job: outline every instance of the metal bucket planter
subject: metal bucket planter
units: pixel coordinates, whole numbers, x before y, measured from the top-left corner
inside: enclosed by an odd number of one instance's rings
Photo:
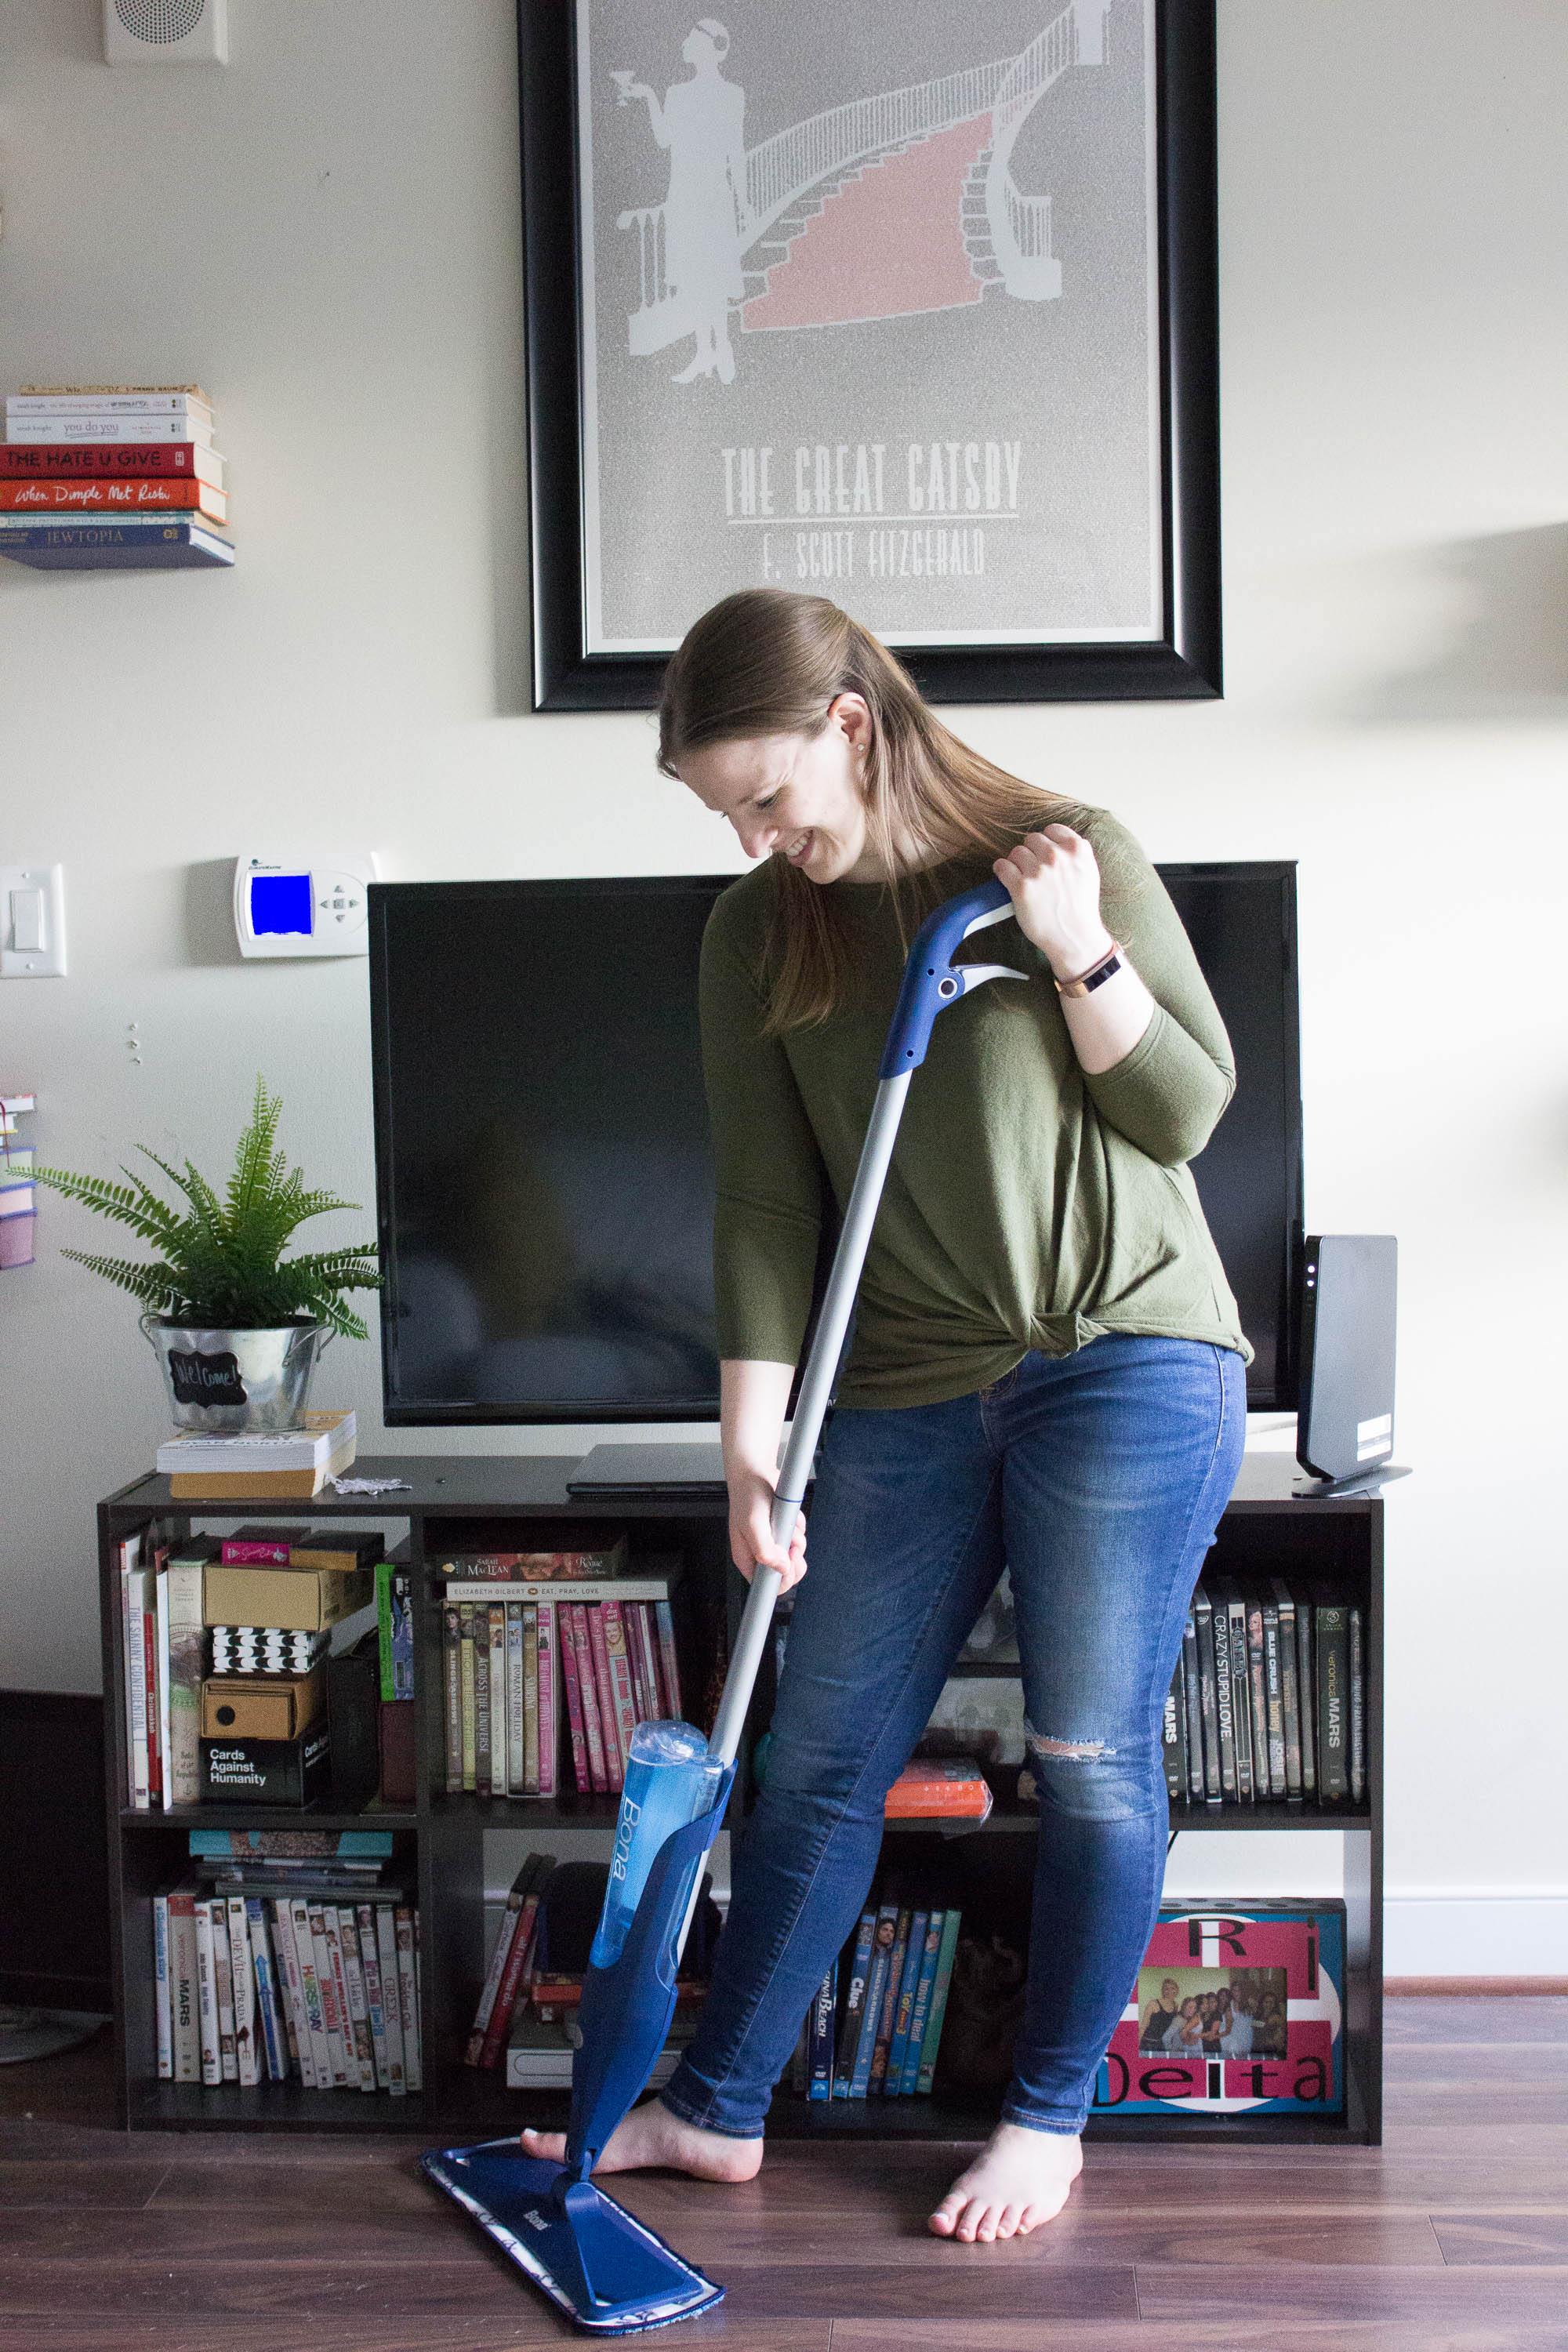
[[[233,1434],[286,1431],[301,1425],[316,1363],[331,1333],[328,1326],[304,1320],[272,1328],[196,1329],[145,1315],[140,1326],[160,1361],[173,1422],[179,1428]]]

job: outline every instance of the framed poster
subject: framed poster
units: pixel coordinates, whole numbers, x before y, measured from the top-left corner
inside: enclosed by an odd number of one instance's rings
[[[1215,696],[1220,689],[1213,0],[725,0],[725,16],[692,18],[693,0],[520,0],[535,707],[551,709],[651,707],[667,656],[699,614],[729,591],[766,583],[828,594],[901,653],[928,695],[940,701]]]

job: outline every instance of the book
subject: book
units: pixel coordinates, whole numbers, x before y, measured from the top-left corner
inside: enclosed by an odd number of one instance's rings
[[[128,1757],[128,1793],[130,1804],[138,1811],[151,1808],[145,1667],[144,1580],[139,1565],[142,1539],[139,1533],[125,1539],[121,1546],[120,1588],[122,1666]]]
[[[524,1790],[526,1768],[525,1644],[524,1605],[517,1601],[504,1604],[506,1629],[506,1674],[507,1772],[509,1791],[519,1792]]]
[[[273,1527],[260,1524],[243,1525],[221,1540],[217,1556],[224,1564],[234,1565],[289,1566],[291,1545],[307,1541],[311,1532],[308,1525]]]
[[[478,1787],[478,1748],[477,1740],[478,1687],[474,1625],[474,1603],[468,1602],[458,1605],[459,1660],[458,1675],[461,1753],[461,1790],[473,1792]]]
[[[901,2077],[899,2086],[900,2095],[913,2095],[917,2090],[930,2008],[943,1936],[944,1912],[933,1909],[929,1916],[921,1952]]]
[[[488,1601],[483,1606],[475,1606],[472,1616],[474,1756],[475,1788],[478,1793],[489,1795],[491,1786],[491,1744],[489,1649],[489,1612]],[[467,1760],[465,1757],[465,1780],[467,1784]]]
[[[174,2081],[199,2082],[202,2073],[199,2002],[199,1956],[195,1910],[197,1893],[195,1881],[186,1881],[171,1890],[167,1898],[172,2042]]]
[[[809,2014],[810,2021],[807,2046],[807,2099],[827,2101],[832,2095],[834,2023],[837,1989],[837,1963],[836,1958],[816,1991]]]
[[[1279,1629],[1285,1784],[1287,1797],[1299,1801],[1302,1794],[1300,1731],[1294,1600],[1282,1579],[1271,1580]]]
[[[671,1606],[666,1597],[652,1602],[658,1643],[664,1704],[669,1719],[680,1720],[684,1716]]]
[[[1344,1801],[1349,1795],[1348,1622],[1345,1607],[1339,1600],[1320,1590],[1313,1593],[1316,1637],[1315,1675],[1318,1696],[1318,1773],[1321,1800],[1330,1803]]]
[[[1204,1786],[1206,1801],[1220,1802],[1224,1791],[1220,1752],[1213,1602],[1201,1579],[1194,1591],[1193,1608],[1197,1639],[1204,1763]]]
[[[233,2035],[237,2080],[243,2087],[253,2087],[260,2081],[261,2059],[259,2026],[256,2008],[254,1965],[250,1948],[246,1897],[229,1896],[226,1903],[228,1948],[231,1974]]]
[[[1263,1606],[1264,1676],[1267,1704],[1268,1748],[1271,1792],[1276,1798],[1287,1795],[1279,1623],[1278,1605],[1269,1595],[1264,1595]]]
[[[1239,1591],[1227,1586],[1226,1604],[1227,1612],[1232,1715],[1236,1755],[1237,1801],[1250,1803],[1255,1798],[1252,1761],[1246,1601]]]
[[[203,1896],[195,1904],[196,1965],[197,2013],[200,2039],[200,2078],[206,2086],[220,2086],[224,2077],[219,2023],[212,1901]]]
[[[290,2040],[294,2059],[304,2087],[316,2088],[317,2083],[313,2047],[303,1983],[302,1964],[298,1948],[292,1900],[280,1897],[272,1899],[271,1911],[274,1944],[280,1968],[286,2029]]]
[[[387,2032],[374,1911],[369,1904],[360,1904],[356,1910],[356,1927],[377,2086],[394,2095],[402,2095],[401,2065],[395,2081]]]
[[[560,1677],[564,1704],[575,1786],[580,1793],[589,1793],[593,1786],[589,1765],[575,1645],[572,1633],[569,1607],[561,1611],[559,1652]]]
[[[910,1760],[889,1789],[885,1803],[885,1817],[890,1820],[914,1818],[962,1818],[982,1822],[989,1817],[994,1802],[993,1792],[978,1764],[967,1758],[918,1758]]]
[[[509,2039],[514,2011],[526,2000],[537,1956],[541,1905],[555,1864],[553,1855],[536,1856],[536,1873],[524,1893],[500,1973],[494,2003],[485,2029],[477,2063],[481,2069],[494,2069]]]
[[[200,478],[170,475],[149,478],[27,478],[20,480],[0,477],[0,511],[39,517],[65,513],[105,514],[110,516],[198,512],[220,526],[227,521],[227,493]]]
[[[1178,1658],[1173,1678],[1162,1706],[1162,1758],[1168,1796],[1172,1801],[1185,1801],[1187,1795],[1187,1769],[1185,1747],[1185,1706],[1182,1660]]]
[[[328,2079],[332,2088],[346,2088],[349,2081],[349,2049],[344,2030],[345,2021],[340,2006],[338,1975],[328,1929],[328,1906],[314,1900],[307,1902],[307,1916],[327,2060]],[[335,1906],[333,1909],[333,1938],[335,1942]]]
[[[444,1561],[432,1564],[431,1572],[436,1577],[460,1581],[490,1580],[510,1582],[612,1580],[625,1574],[628,1545],[624,1534],[608,1543],[590,1549],[449,1554]]]
[[[64,443],[37,442],[0,445],[0,479],[21,480],[188,476],[223,488],[225,461],[213,448],[194,441],[91,441]]]
[[[206,1636],[203,1607],[203,1584],[209,1546],[199,1539],[194,1545],[187,1541],[169,1558],[163,1580],[166,1589],[167,1626],[165,1678],[168,1695],[169,1728],[167,1789],[172,1806],[187,1807],[201,1801],[201,1763],[199,1748],[200,1690],[206,1670]]]
[[[352,1409],[306,1413],[301,1428],[285,1433],[217,1436],[203,1432],[185,1432],[160,1445],[154,1461],[157,1470],[171,1479],[171,1494],[177,1499],[224,1499],[254,1494],[258,1496],[309,1497],[353,1458],[356,1425]],[[239,1612],[215,1612],[225,1622],[256,1622]]]
[[[338,1906],[339,1947],[347,1990],[348,2010],[362,2093],[374,2095],[378,2084],[369,2011],[354,1906]]]
[[[460,1793],[464,1787],[463,1726],[460,1617],[456,1605],[443,1609],[443,1658],[445,1672],[445,1786],[447,1793]]]
[[[630,1753],[631,1741],[638,1718],[622,1609],[618,1601],[605,1601],[600,1610],[604,1626],[605,1650],[609,1669],[623,1772]]]
[[[1247,1605],[1248,1677],[1254,1790],[1257,1800],[1266,1801],[1277,1792],[1273,1790],[1268,1739],[1268,1697],[1262,1600],[1249,1596]]]
[[[527,1795],[540,1794],[539,1652],[539,1602],[530,1601],[508,1605],[508,1616],[516,1608],[521,1620],[521,1737],[517,1775],[512,1785]]]
[[[422,2062],[416,1964],[416,1916],[409,1906],[399,1906],[395,1914],[397,1979],[404,2038],[405,2067],[408,2090],[413,2094],[422,2089]]]
[[[917,2094],[931,2095],[955,1958],[962,1915],[957,1909],[949,1908],[944,1915],[942,1938],[938,1957],[916,2084]]]
[[[876,1921],[876,1911],[868,1908],[858,1922],[856,1947],[846,1988],[843,2016],[839,2030],[832,2082],[833,2097],[841,2098],[848,2095],[863,2018]]]
[[[410,1570],[389,1561],[379,1561],[374,1570],[376,1597],[382,1698],[385,1701],[410,1700],[414,1695],[413,1583]]]
[[[585,1609],[606,1775],[610,1792],[619,1792],[624,1783],[624,1758],[619,1737],[617,1705],[608,1654],[602,1610],[595,1605]]]
[[[391,1908],[380,1906],[374,1912],[374,1929],[387,2052],[393,2095],[405,2095],[409,2087],[406,2059],[406,2046],[403,2030],[401,1990],[398,1973],[395,1919]]]
[[[268,1929],[266,1906],[261,1897],[247,1897],[246,1904],[249,1944],[256,1983],[256,2008],[269,2081],[287,2081],[289,2070],[289,2058],[272,1938]]]
[[[225,1861],[266,1861],[273,1864],[332,1861],[374,1865],[392,1859],[394,1843],[391,1831],[303,1828],[191,1828],[186,1838],[191,1856]]]
[[[99,415],[134,416],[199,415],[210,422],[214,412],[211,403],[199,386],[119,386],[64,387],[33,387],[5,399],[7,430],[18,420]]]
[[[1216,1590],[1211,1596],[1212,1627],[1215,1654],[1215,1689],[1219,1743],[1221,1790],[1222,1799],[1235,1801],[1237,1790],[1237,1763],[1233,1708],[1233,1689],[1229,1642],[1229,1616],[1227,1601],[1223,1591]]]
[[[1189,1797],[1201,1801],[1205,1793],[1201,1710],[1200,1669],[1194,1615],[1190,1606],[1184,1622],[1183,1640],[1183,1685],[1185,1711],[1185,1739]]]
[[[916,1992],[923,1955],[930,1912],[917,1909],[910,1916],[892,2019],[892,2024],[883,2083],[884,2096],[900,2095]]]
[[[156,2048],[156,2069],[159,2079],[173,2079],[174,2060],[169,1944],[168,1893],[159,1892],[153,1896]]]
[[[877,1911],[865,1996],[863,2021],[856,2049],[848,2096],[859,2097],[868,2095],[882,2012],[885,2005],[899,1915],[897,1906],[884,1902]]]
[[[464,2053],[463,2063],[470,2067],[479,2067],[485,2038],[524,1901],[552,1863],[552,1858],[531,1853],[527,1855],[509,1891],[486,1977]]]
[[[666,1577],[563,1578],[557,1580],[465,1580],[447,1578],[443,1597],[447,1601],[503,1601],[510,1599],[593,1604],[668,1601],[672,1579]]]
[[[537,1605],[539,1754],[539,1794],[552,1798],[557,1793],[560,1709],[557,1693],[557,1663],[559,1652],[556,1603],[541,1601]]]
[[[10,446],[70,446],[82,443],[183,444],[211,447],[215,427],[212,420],[193,410],[188,415],[32,415],[6,419],[6,443]]]
[[[1317,1743],[1314,1673],[1313,1668],[1314,1636],[1312,1603],[1298,1591],[1296,1599],[1297,1665],[1303,1795],[1313,1796],[1317,1790]]]
[[[507,1716],[506,1609],[504,1602],[492,1601],[489,1609],[489,1722],[490,1759],[489,1794],[504,1798],[509,1793]]]
[[[632,1601],[624,1605],[623,1614],[638,1721],[655,1721],[662,1716],[654,1645],[648,1618],[648,1604]]]
[[[1348,1767],[1349,1789],[1352,1801],[1360,1804],[1365,1791],[1365,1689],[1363,1614],[1358,1607],[1351,1607],[1348,1613],[1348,1652],[1350,1714],[1350,1740]]]
[[[572,1603],[563,1612],[569,1617],[583,1717],[591,1787],[595,1793],[607,1793],[610,1784],[598,1705],[596,1677],[587,1626],[586,1604]]]
[[[0,513],[0,556],[37,570],[83,570],[207,568],[233,565],[236,550],[204,517],[153,514],[95,518],[51,518]],[[291,1474],[269,1475],[264,1483],[230,1477],[226,1483],[193,1486],[187,1482],[174,1489],[174,1499],[221,1499],[238,1494],[307,1496],[318,1492],[326,1480],[324,1472],[311,1483]],[[333,1473],[345,1468],[353,1456],[352,1444],[328,1466]]]
[[[868,2096],[882,2095],[907,1953],[911,1914],[907,1905],[896,1907],[894,1934],[888,1956],[888,1969],[882,1993],[867,2086]]]

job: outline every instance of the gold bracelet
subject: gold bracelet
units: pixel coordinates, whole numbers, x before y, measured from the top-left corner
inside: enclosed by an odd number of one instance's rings
[[[1053,977],[1054,984],[1059,996],[1075,999],[1084,998],[1111,978],[1122,967],[1121,960],[1125,951],[1121,943],[1113,940],[1110,950],[1096,963],[1077,978],[1065,982]]]

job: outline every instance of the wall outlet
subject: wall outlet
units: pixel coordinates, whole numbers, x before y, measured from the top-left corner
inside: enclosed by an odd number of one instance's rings
[[[0,979],[65,975],[67,967],[62,866],[0,866]]]

